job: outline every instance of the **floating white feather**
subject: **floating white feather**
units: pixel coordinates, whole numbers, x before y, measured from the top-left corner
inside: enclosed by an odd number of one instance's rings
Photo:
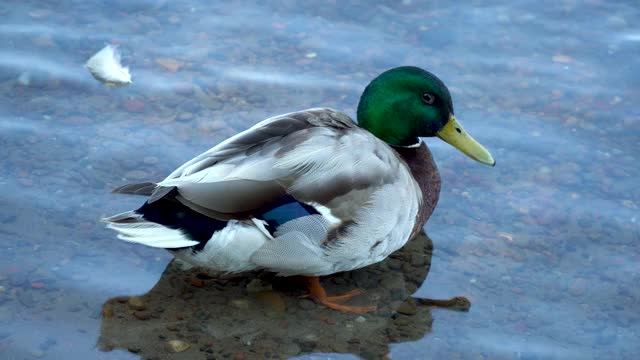
[[[90,72],[94,78],[102,82],[108,86],[124,86],[132,83],[131,76],[127,67],[123,67],[120,62],[120,54],[116,46],[112,45],[107,45],[88,60],[85,66]]]

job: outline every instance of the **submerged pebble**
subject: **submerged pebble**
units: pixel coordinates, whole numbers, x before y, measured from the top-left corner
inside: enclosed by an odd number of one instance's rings
[[[303,310],[312,310],[316,308],[316,303],[313,301],[309,299],[301,299],[299,300],[298,301],[298,306]]]
[[[248,309],[250,305],[248,300],[244,299],[235,299],[231,300],[231,305],[239,309]]]
[[[147,104],[143,101],[135,99],[131,99],[123,102],[122,105],[125,110],[129,112],[136,113],[140,113],[144,111]]]
[[[30,350],[29,353],[32,356],[36,358],[40,358],[44,357],[46,353],[43,351],[39,349],[33,349],[35,350]]]
[[[147,304],[142,297],[133,296],[129,298],[127,302],[129,307],[130,308],[134,310],[144,310],[147,308]]]
[[[165,348],[168,352],[173,353],[177,353],[185,351],[190,348],[190,344],[184,341],[180,340],[170,340],[166,342]]]
[[[142,320],[147,320],[151,318],[152,316],[151,312],[147,311],[135,311],[133,314],[137,319]]]
[[[570,285],[568,290],[570,294],[577,297],[580,296],[584,295],[587,287],[587,282],[585,279],[581,278],[576,278]]]

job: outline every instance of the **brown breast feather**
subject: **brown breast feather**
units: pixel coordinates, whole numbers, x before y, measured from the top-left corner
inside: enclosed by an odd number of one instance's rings
[[[410,239],[416,236],[422,229],[424,225],[433,212],[439,199],[441,184],[440,176],[437,167],[429,150],[426,144],[422,143],[419,147],[393,147],[396,150],[408,165],[423,194],[423,201],[422,205],[419,209]]]

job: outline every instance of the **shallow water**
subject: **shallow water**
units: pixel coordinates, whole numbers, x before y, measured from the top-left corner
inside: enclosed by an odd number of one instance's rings
[[[142,198],[111,195],[110,189],[128,182],[162,179],[182,162],[264,118],[284,112],[318,106],[336,107],[353,115],[362,88],[379,72],[398,65],[417,65],[437,73],[451,89],[458,118],[493,154],[498,164],[494,169],[475,163],[437,139],[427,140],[441,171],[443,186],[439,206],[425,228],[435,248],[414,297],[424,298],[468,297],[472,305],[467,313],[434,308],[424,317],[412,318],[410,335],[385,337],[392,358],[633,358],[640,350],[640,258],[639,121],[640,9],[634,1],[482,2],[473,5],[448,1],[352,2],[323,1],[304,6],[295,1],[261,2],[260,6],[228,1],[214,6],[205,1],[120,1],[4,2],[0,7],[0,183],[0,358],[126,359],[151,356],[142,345],[103,346],[105,328],[112,329],[103,313],[115,296],[150,294],[172,258],[165,252],[118,241],[97,219],[136,207]],[[108,43],[120,43],[124,64],[131,68],[134,84],[123,88],[107,88],[96,82],[82,66],[88,57]],[[382,353],[363,352],[359,342],[328,348],[320,333],[296,342],[294,334],[278,342],[296,344],[283,352],[271,351],[271,356],[344,357],[349,353],[374,358]],[[186,328],[175,333],[194,344],[190,350],[171,358],[206,357],[234,358],[266,356],[241,340],[223,352],[206,352],[218,333]],[[296,315],[302,305],[287,291],[273,291],[270,305]],[[310,310],[310,317],[320,316],[330,325],[360,326],[358,322],[324,309]],[[133,321],[125,306],[120,333],[148,325],[148,320]],[[382,316],[366,315],[363,324],[376,324]],[[196,297],[211,286],[189,288]]]

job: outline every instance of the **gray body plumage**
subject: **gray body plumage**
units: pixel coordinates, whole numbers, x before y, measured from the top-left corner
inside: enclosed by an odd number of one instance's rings
[[[188,248],[175,251],[176,256],[192,264],[224,272],[236,272],[261,268],[287,275],[323,275],[359,268],[382,260],[406,243],[412,235],[423,199],[422,191],[408,166],[394,149],[354,123],[346,114],[330,109],[311,109],[270,118],[235,136],[230,138],[179,167],[151,191],[149,184],[121,188],[124,193],[151,193],[150,202],[170,195],[192,210],[211,218],[229,222],[225,228],[215,232],[200,252],[194,252]],[[254,212],[286,195],[314,208],[319,214],[300,217],[283,224],[272,234],[265,229],[264,223]],[[161,234],[161,229],[152,224],[132,225],[126,213],[106,219],[110,227],[119,232],[122,239],[153,246],[153,237],[144,237],[144,227],[153,228],[153,236],[162,239],[163,248],[180,248],[192,243],[190,239],[177,237],[173,245],[167,246],[166,238],[177,235],[173,233]]]

